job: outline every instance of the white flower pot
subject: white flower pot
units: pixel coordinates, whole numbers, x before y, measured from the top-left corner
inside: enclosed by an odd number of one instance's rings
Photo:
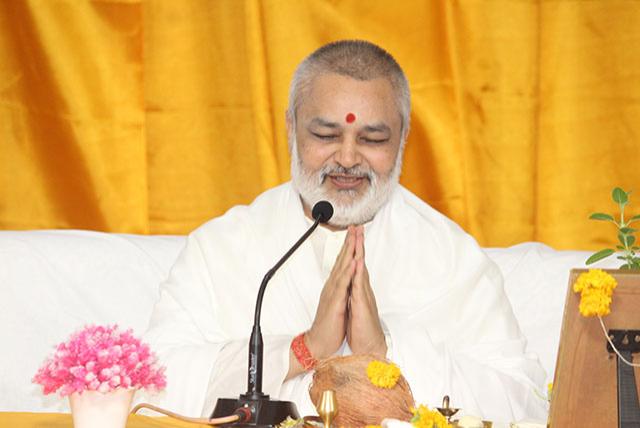
[[[82,394],[74,393],[69,396],[74,428],[125,428],[131,404],[136,389],[125,389],[119,388],[114,391],[107,393],[103,393],[95,391],[84,391]]]

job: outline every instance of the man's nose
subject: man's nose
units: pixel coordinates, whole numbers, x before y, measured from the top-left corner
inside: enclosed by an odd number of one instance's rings
[[[349,137],[345,137],[345,139],[341,142],[340,146],[335,154],[335,161],[339,164],[345,168],[350,168],[357,165],[361,162],[361,158],[360,154],[358,150],[357,143],[354,138]]]

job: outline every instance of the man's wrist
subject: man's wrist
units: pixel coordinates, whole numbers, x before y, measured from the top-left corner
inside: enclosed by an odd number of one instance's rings
[[[302,368],[306,371],[313,369],[317,365],[318,361],[313,355],[307,345],[305,341],[306,332],[302,333],[295,337],[291,343],[291,350],[296,359],[300,364]]]
[[[380,348],[381,348],[380,356],[384,358],[386,358],[388,349],[386,342],[386,341],[383,340],[382,344]]]
[[[386,358],[387,353],[388,349],[386,340],[384,334],[382,334],[382,336],[378,343],[378,344],[374,349],[372,353],[377,356],[381,358]]]
[[[318,341],[316,335],[314,335],[313,328],[303,333],[304,335],[304,342],[309,350],[313,357],[319,360],[326,358],[325,350],[322,347],[322,341]]]

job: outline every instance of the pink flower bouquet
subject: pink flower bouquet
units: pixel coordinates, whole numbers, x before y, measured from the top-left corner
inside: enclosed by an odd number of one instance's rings
[[[131,329],[125,330],[119,329],[117,325],[109,326],[95,326],[91,325],[72,334],[68,341],[58,345],[54,354],[47,358],[34,377],[33,382],[43,386],[44,394],[59,391],[61,396],[67,396],[77,392],[94,391],[105,393],[121,389],[144,389],[158,391],[166,387],[165,367],[160,367],[155,356],[150,350],[148,345],[141,342],[138,338],[134,337]]]

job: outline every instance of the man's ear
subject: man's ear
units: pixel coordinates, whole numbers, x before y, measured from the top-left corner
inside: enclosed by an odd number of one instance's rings
[[[287,133],[287,138],[289,149],[290,154],[292,149],[291,145],[293,140],[293,136],[295,135],[295,131],[294,127],[295,127],[294,119],[292,116],[291,112],[288,108],[285,112],[285,118]]]
[[[291,118],[291,113],[289,109],[285,110],[285,114],[286,124],[288,137],[292,135],[292,131],[294,131],[293,127],[294,125],[294,121],[292,117]]]
[[[404,126],[401,137],[404,142],[406,142],[407,139],[410,131],[411,125],[411,123],[410,118]]]

